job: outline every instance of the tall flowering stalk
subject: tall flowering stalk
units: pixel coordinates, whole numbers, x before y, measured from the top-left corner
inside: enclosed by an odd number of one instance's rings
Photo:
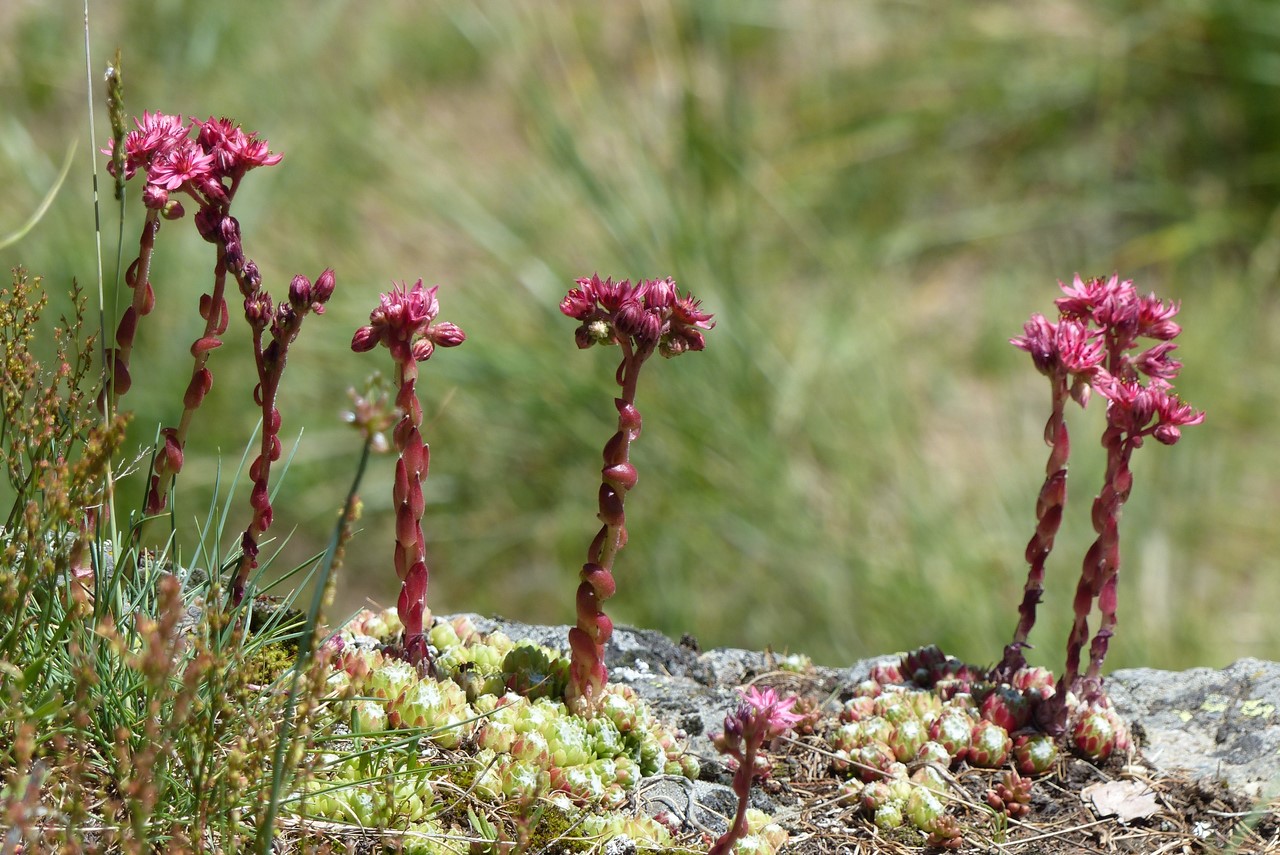
[[[765,742],[781,736],[794,727],[804,716],[790,712],[797,700],[794,696],[782,700],[771,687],[762,691],[753,687],[741,693],[743,699],[736,711],[725,718],[723,732],[714,738],[714,744],[719,751],[734,758],[737,762],[732,787],[739,801],[734,820],[727,832],[710,848],[708,855],[726,855],[733,850],[734,844],[746,835],[748,828],[746,815],[751,784],[758,777],[764,777],[768,770],[767,765],[762,769],[757,761],[758,752]]]
[[[108,355],[111,369],[103,395],[103,406],[114,406],[116,399],[130,389],[129,361],[139,319],[152,311],[155,298],[150,278],[151,261],[161,218],[176,220],[185,215],[181,197],[196,203],[195,225],[202,236],[217,247],[213,287],[200,297],[199,312],[206,326],[190,348],[195,365],[183,399],[184,411],[177,425],[161,428],[162,448],[158,450],[148,484],[145,505],[147,514],[159,514],[165,505],[169,482],[181,471],[187,435],[194,415],[214,381],[207,365],[211,351],[220,346],[230,318],[224,295],[228,271],[241,280],[241,291],[245,291],[246,271],[238,224],[229,214],[231,203],[247,171],[279,163],[283,155],[270,153],[268,143],[226,119],[184,122],[181,116],[144,112],[117,152],[115,144],[103,151],[112,157],[108,171],[129,180],[141,169],[147,177],[142,197],[147,210],[137,258],[130,264],[125,279],[134,296],[118,325],[115,348]]]
[[[1132,488],[1131,455],[1149,436],[1168,446],[1178,442],[1181,427],[1201,423],[1205,415],[1180,401],[1171,386],[1182,365],[1171,357],[1180,328],[1173,320],[1180,306],[1163,302],[1153,295],[1139,296],[1130,280],[1120,281],[1116,275],[1084,281],[1078,275],[1055,303],[1061,316],[1055,324],[1036,314],[1012,344],[1030,353],[1037,368],[1052,379],[1054,409],[1045,434],[1051,450],[1047,479],[1037,505],[1037,530],[1026,550],[1030,571],[1014,641],[1006,650],[1004,667],[1017,669],[1042,589],[1044,559],[1052,545],[1066,497],[1065,482],[1068,441],[1061,410],[1068,393],[1084,406],[1092,389],[1106,400],[1106,426],[1101,440],[1108,457],[1102,487],[1092,506],[1092,522],[1097,538],[1086,553],[1073,604],[1075,617],[1068,641],[1066,665],[1056,693],[1047,708],[1051,716],[1062,716],[1068,689],[1090,702],[1101,694],[1101,667],[1116,625],[1118,571],[1120,567],[1119,517]],[[1081,678],[1080,663],[1083,647],[1089,639],[1088,618],[1096,599],[1101,615],[1099,628],[1091,643],[1089,671]],[[1136,354],[1140,338],[1159,342]]]
[[[1006,680],[1026,665],[1022,650],[1030,645],[1027,640],[1035,622],[1037,607],[1043,596],[1044,568],[1060,526],[1067,495],[1067,482],[1070,441],[1065,412],[1066,401],[1073,398],[1082,408],[1088,403],[1091,380],[1103,357],[1102,345],[1084,322],[1066,318],[1054,324],[1037,312],[1024,327],[1024,335],[1011,339],[1011,343],[1031,354],[1037,370],[1049,378],[1051,387],[1051,414],[1045,426],[1044,437],[1050,452],[1046,465],[1046,477],[1039,494],[1036,508],[1037,526],[1025,550],[1025,557],[1030,566],[1019,611],[1020,617],[1013,640],[1006,648],[1000,670]]]
[[[304,276],[295,276],[290,285],[288,299],[274,306],[271,297],[261,287],[261,278],[253,262],[249,260],[238,277],[244,297],[244,313],[251,329],[258,380],[254,390],[254,399],[262,414],[260,450],[250,467],[249,476],[252,483],[249,503],[254,514],[241,539],[242,549],[231,588],[232,601],[237,604],[243,599],[249,574],[257,565],[259,537],[270,527],[272,520],[269,486],[271,464],[281,456],[280,430],[281,416],[276,404],[290,345],[297,339],[304,317],[310,313],[321,314],[336,285],[335,273],[330,269],[323,271],[314,284]]]
[[[392,433],[399,454],[393,490],[396,520],[395,570],[402,584],[396,609],[404,626],[404,658],[417,666],[430,660],[423,629],[429,573],[425,558],[425,539],[421,524],[424,502],[421,484],[429,472],[429,450],[419,431],[423,416],[416,390],[417,364],[429,358],[437,346],[452,347],[465,341],[465,332],[448,322],[433,323],[438,313],[437,286],[426,289],[420,279],[410,288],[402,284],[381,295],[379,306],[370,314],[370,324],[357,329],[351,345],[353,351],[365,353],[381,343],[387,347],[397,368],[395,405],[402,414]]]
[[[1105,368],[1096,371],[1092,385],[1106,400],[1106,427],[1101,441],[1108,456],[1103,486],[1092,506],[1092,524],[1098,536],[1086,554],[1074,601],[1075,620],[1069,639],[1063,686],[1072,688],[1087,701],[1095,699],[1101,692],[1101,667],[1116,626],[1117,589],[1120,558],[1118,525],[1121,511],[1132,490],[1131,455],[1149,435],[1162,444],[1173,445],[1180,439],[1180,427],[1203,423],[1205,414],[1184,403],[1173,393],[1172,383],[1183,365],[1170,356],[1177,346],[1170,343],[1182,330],[1173,320],[1181,306],[1164,303],[1153,294],[1139,297],[1130,279],[1122,282],[1114,275],[1109,279],[1076,280],[1055,303],[1064,318],[1091,323],[1099,329],[1105,350]],[[1088,636],[1088,615],[1096,598],[1101,615],[1099,628],[1090,646],[1090,666],[1083,682],[1079,678],[1080,653]],[[1142,337],[1160,342],[1134,355]]]
[[[617,553],[627,542],[624,506],[625,496],[637,483],[637,472],[630,460],[630,445],[640,436],[642,421],[635,402],[639,373],[645,361],[657,351],[666,357],[704,349],[705,341],[701,331],[713,327],[712,317],[691,294],[681,297],[672,279],[616,282],[596,276],[579,279],[560,304],[561,312],[581,322],[574,335],[579,348],[585,349],[595,345],[617,345],[623,353],[615,378],[621,392],[614,402],[618,415],[618,429],[603,448],[602,482],[598,495],[598,518],[603,524],[589,547],[576,596],[577,625],[570,630],[571,674],[566,698],[573,707],[590,708],[601,694],[607,679],[603,650],[612,633],[612,621],[602,612],[601,603],[616,592],[612,569]]]

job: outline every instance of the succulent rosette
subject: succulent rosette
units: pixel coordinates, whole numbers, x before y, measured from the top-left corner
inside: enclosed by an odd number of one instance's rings
[[[1003,766],[1007,761],[1012,749],[1012,741],[1007,731],[1002,727],[990,721],[982,720],[974,726],[971,736],[971,743],[966,757],[972,765],[982,768],[994,769]]]

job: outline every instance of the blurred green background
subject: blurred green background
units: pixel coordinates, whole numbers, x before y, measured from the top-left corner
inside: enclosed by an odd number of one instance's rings
[[[618,560],[614,619],[720,645],[804,651],[825,664],[936,642],[968,660],[993,661],[1013,630],[1046,453],[1047,384],[1008,342],[1032,311],[1051,312],[1058,279],[1117,272],[1183,305],[1181,394],[1210,415],[1173,449],[1153,444],[1136,454],[1136,488],[1124,514],[1119,630],[1108,665],[1221,665],[1245,655],[1280,659],[1280,472],[1275,423],[1280,412],[1280,7],[1264,0],[1122,0],[1088,3],[692,0],[187,3],[93,4],[92,50],[99,145],[107,137],[101,73],[116,45],[123,49],[127,108],[234,117],[287,155],[281,166],[251,174],[233,207],[268,287],[282,295],[291,275],[337,268],[338,290],[326,316],[307,319],[281,392],[285,438],[306,430],[276,506],[275,528],[293,561],[321,547],[358,455],[358,439],[339,421],[345,390],[390,360],[347,350],[351,335],[393,279],[441,283],[442,318],[462,325],[470,340],[430,360],[420,382],[434,464],[426,487],[432,606],[550,623],[572,621],[575,578],[593,531],[600,448],[613,430],[613,351],[578,351],[557,303],[576,275],[673,276],[718,314],[706,352],[646,366],[638,400],[646,430],[633,451],[641,477],[627,509],[631,541]],[[96,279],[81,10],[77,3],[12,0],[0,7],[0,236],[18,229],[54,182],[69,146],[75,146],[71,176],[38,226],[0,258],[44,275],[52,291]],[[213,256],[187,219],[163,225],[153,274],[158,309],[141,327],[134,359],[134,448],[177,417]],[[227,345],[213,355],[215,387],[194,427],[177,508],[182,525],[204,517],[219,458],[233,467],[254,425],[248,335],[233,306]],[[1059,668],[1100,472],[1101,406],[1073,412],[1072,499],[1053,559],[1032,661]],[[343,576],[340,610],[394,598],[388,457],[377,460],[364,486],[365,518]],[[124,231],[126,258],[136,251],[141,209],[133,184]],[[116,214],[105,194],[106,276],[114,278]]]

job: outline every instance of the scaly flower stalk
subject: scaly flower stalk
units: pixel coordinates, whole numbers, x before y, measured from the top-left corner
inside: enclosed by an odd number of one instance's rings
[[[219,245],[215,268],[215,279],[212,293],[201,295],[199,312],[206,323],[202,335],[192,344],[191,351],[194,361],[192,374],[183,398],[184,410],[177,427],[163,427],[160,433],[165,446],[157,456],[151,476],[145,506],[146,514],[160,514],[163,510],[167,499],[168,485],[182,469],[186,439],[195,413],[212,387],[213,376],[207,365],[211,351],[222,344],[220,337],[229,325],[229,312],[224,296],[227,271],[225,247]]]
[[[602,612],[601,603],[616,592],[612,569],[617,554],[627,541],[624,506],[626,494],[637,484],[637,472],[630,460],[630,446],[640,436],[642,421],[635,402],[639,373],[645,361],[656,351],[667,357],[706,347],[701,331],[712,328],[711,314],[701,311],[700,304],[691,294],[680,298],[674,280],[604,281],[597,276],[579,279],[559,305],[562,313],[581,322],[574,336],[581,350],[596,344],[619,346],[623,356],[614,378],[622,391],[614,403],[618,413],[618,429],[604,447],[597,516],[602,525],[589,547],[576,596],[577,625],[570,630],[571,674],[566,701],[581,712],[593,707],[600,697],[608,677],[604,662],[604,647],[612,633],[612,621]]]
[[[206,327],[191,349],[195,364],[184,398],[184,411],[178,426],[161,428],[163,448],[158,450],[149,480],[144,510],[151,515],[163,511],[169,483],[183,467],[183,452],[192,417],[212,385],[212,375],[207,366],[210,351],[220,346],[229,321],[224,292],[229,268],[239,276],[245,263],[237,226],[228,212],[240,181],[250,169],[278,164],[283,155],[271,154],[267,143],[226,119],[184,124],[180,116],[145,112],[118,151],[115,142],[103,152],[112,156],[108,171],[117,178],[130,179],[140,168],[147,176],[142,198],[148,210],[137,259],[131,264],[125,281],[133,291],[133,302],[122,318],[117,333],[117,347],[111,355],[112,370],[103,397],[104,406],[129,390],[131,383],[128,366],[138,319],[151,311],[155,296],[148,276],[161,216],[177,220],[185,213],[176,194],[186,194],[199,207],[194,222],[203,237],[218,247],[213,290],[201,296],[200,311]],[[189,137],[195,126],[200,129],[195,139]]]
[[[1103,357],[1102,346],[1083,322],[1066,318],[1055,324],[1036,313],[1024,327],[1024,335],[1010,340],[1012,344],[1030,353],[1036,368],[1050,379],[1052,410],[1045,427],[1044,439],[1051,450],[1046,465],[1046,477],[1036,505],[1037,527],[1025,550],[1026,559],[1030,567],[1019,612],[1020,618],[1012,641],[1006,648],[998,672],[1004,681],[1026,665],[1022,650],[1030,645],[1027,640],[1035,622],[1037,607],[1043,596],[1044,569],[1060,525],[1067,494],[1067,467],[1070,445],[1064,410],[1069,396],[1083,407],[1087,404],[1090,388],[1088,383]]]
[[[1032,353],[1038,368],[1051,374],[1058,360],[1083,397],[1090,388],[1107,399],[1107,426],[1101,439],[1108,456],[1103,486],[1093,504],[1092,523],[1098,537],[1086,554],[1073,605],[1075,617],[1068,640],[1066,665],[1056,693],[1045,702],[1039,712],[1042,722],[1056,730],[1065,725],[1067,692],[1073,691],[1088,703],[1101,695],[1101,666],[1116,625],[1117,588],[1120,559],[1118,524],[1121,510],[1132,489],[1131,456],[1148,435],[1167,445],[1179,439],[1181,426],[1199,424],[1205,416],[1174,397],[1170,383],[1182,366],[1171,355],[1180,327],[1172,320],[1179,310],[1178,304],[1165,304],[1153,295],[1139,297],[1131,281],[1114,276],[1083,281],[1078,275],[1055,303],[1061,314],[1057,326],[1035,315],[1023,335],[1012,343]],[[1095,599],[1099,602],[1102,622],[1090,648],[1090,667],[1083,680],[1079,674],[1081,653],[1088,636],[1088,617]],[[1134,356],[1139,338],[1155,339],[1161,342]],[[1034,538],[1027,552],[1030,559],[1038,541]]]
[[[1116,625],[1118,571],[1120,567],[1119,517],[1132,488],[1131,457],[1147,435],[1171,446],[1180,439],[1180,426],[1200,424],[1205,416],[1174,397],[1165,381],[1155,376],[1146,387],[1134,380],[1124,382],[1113,378],[1097,388],[1107,399],[1107,427],[1102,440],[1108,455],[1103,487],[1092,505],[1092,524],[1098,536],[1087,552],[1076,594],[1076,620],[1069,640],[1065,679],[1075,684],[1079,668],[1080,651],[1087,633],[1087,621],[1080,617],[1096,597],[1101,615],[1099,628],[1090,646],[1090,663],[1083,684],[1076,684],[1077,693],[1087,701],[1097,700],[1101,691],[1101,667]]]
[[[404,626],[403,657],[419,668],[429,664],[429,652],[423,630],[429,573],[425,558],[425,539],[421,524],[424,502],[421,484],[428,474],[429,450],[419,431],[423,415],[416,391],[417,363],[430,358],[436,346],[453,347],[466,340],[463,330],[447,322],[432,323],[438,314],[437,285],[425,290],[421,278],[410,289],[402,283],[380,297],[380,305],[370,314],[370,324],[355,331],[351,350],[364,353],[380,343],[387,347],[397,368],[396,406],[402,415],[392,434],[399,453],[393,490],[396,518],[395,570],[402,584],[396,610]]]
[[[262,423],[260,450],[248,471],[252,485],[250,499],[253,516],[241,539],[242,550],[231,589],[232,601],[238,604],[243,598],[249,574],[257,566],[258,540],[272,523],[269,482],[271,464],[281,456],[280,430],[281,418],[276,402],[290,347],[300,331],[303,319],[308,313],[323,314],[325,304],[332,295],[336,284],[334,272],[326,268],[313,285],[304,275],[295,276],[290,285],[288,299],[273,309],[271,297],[261,287],[261,277],[252,261],[245,263],[241,284],[245,299],[244,304],[245,316],[251,328],[258,382],[254,390],[254,401],[261,407]],[[266,331],[270,336],[270,342],[264,345]],[[228,217],[225,222],[235,222]]]
[[[748,830],[746,816],[751,785],[754,779],[767,775],[768,767],[758,768],[757,755],[762,745],[792,729],[804,716],[790,712],[798,698],[792,697],[781,699],[771,687],[762,691],[753,687],[747,691],[740,692],[742,700],[737,710],[725,718],[724,731],[713,740],[716,747],[721,753],[731,756],[737,761],[732,787],[738,799],[738,803],[734,821],[726,832],[710,849],[708,855],[725,855],[732,851],[734,844],[745,836]]]

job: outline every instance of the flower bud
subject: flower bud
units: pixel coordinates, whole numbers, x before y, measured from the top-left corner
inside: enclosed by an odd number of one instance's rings
[[[312,289],[310,281],[304,275],[296,275],[291,281],[289,288],[289,303],[296,309],[300,310],[312,302]]]
[[[429,336],[434,343],[442,347],[453,347],[462,343],[466,337],[465,333],[454,324],[447,322],[441,322],[430,326],[429,331]]]
[[[373,326],[364,326],[357,329],[352,339],[351,348],[354,352],[365,352],[374,348],[379,342],[379,335]]]
[[[411,353],[412,357],[415,362],[421,362],[427,360],[434,353],[435,345],[431,338],[424,336],[414,341],[411,347]]]
[[[255,262],[249,260],[244,263],[243,272],[243,278],[251,291],[257,291],[261,286],[261,275]]]
[[[168,190],[161,186],[149,183],[144,187],[143,196],[143,202],[145,207],[151,210],[163,211],[169,200]]]
[[[336,286],[336,279],[335,274],[332,268],[326,268],[320,275],[315,282],[312,291],[312,300],[317,303],[324,304],[331,298]]]

